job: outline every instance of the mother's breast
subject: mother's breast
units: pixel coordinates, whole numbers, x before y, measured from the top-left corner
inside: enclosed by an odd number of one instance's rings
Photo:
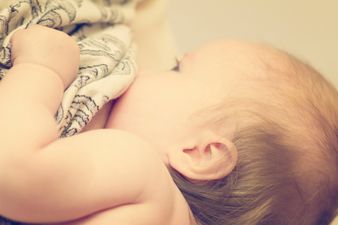
[[[101,129],[105,128],[107,122],[109,118],[111,109],[113,105],[113,101],[110,101],[102,107],[96,114],[88,124],[82,129],[80,133],[85,132],[90,130]]]

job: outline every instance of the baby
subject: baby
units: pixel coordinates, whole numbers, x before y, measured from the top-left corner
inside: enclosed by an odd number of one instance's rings
[[[0,105],[10,105],[0,111],[1,142],[0,146],[0,214],[11,219],[32,223],[73,225],[138,224],[153,225],[308,225],[327,224],[333,216],[337,206],[338,92],[322,76],[310,67],[283,52],[264,46],[232,41],[217,41],[203,46],[184,57],[178,66],[171,71],[160,74],[141,72],[129,90],[114,105],[105,125],[64,139],[57,139],[58,133],[54,115],[60,103],[64,89],[75,79],[79,61],[79,51],[75,42],[65,34],[48,28],[35,26],[16,32],[12,38],[13,66],[0,84]]]

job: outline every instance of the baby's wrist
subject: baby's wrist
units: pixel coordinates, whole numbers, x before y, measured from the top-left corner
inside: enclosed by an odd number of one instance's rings
[[[52,76],[57,77],[57,78],[60,82],[62,84],[63,90],[65,86],[65,82],[60,74],[54,69],[50,67],[50,66],[35,62],[16,61],[14,61],[12,69],[22,69],[28,72],[24,74],[43,74],[43,76]],[[34,73],[30,73],[27,71],[34,71]]]
[[[12,46],[12,60],[14,65],[25,63],[29,63],[38,64],[46,67],[56,72],[63,82],[64,86],[68,86],[76,77],[78,71],[80,59],[80,50],[75,40],[65,33],[53,29],[38,25],[33,25],[27,29],[16,31],[11,40]]]
[[[20,59],[13,61],[13,67],[20,66],[27,66],[38,67],[50,70],[51,71],[54,73],[59,74],[56,70],[52,68],[52,67],[42,63],[32,61],[24,60],[18,60]]]
[[[60,65],[56,64],[53,60],[48,60],[50,59],[46,58],[43,60],[38,60],[30,59],[22,57],[22,58],[19,57],[13,60],[13,67],[21,65],[20,66],[24,65],[37,67],[43,68],[50,71],[55,74],[60,78],[62,82],[64,87],[67,87],[75,78],[75,74],[77,73],[76,69],[71,66],[65,65]],[[71,60],[68,61],[71,62]]]

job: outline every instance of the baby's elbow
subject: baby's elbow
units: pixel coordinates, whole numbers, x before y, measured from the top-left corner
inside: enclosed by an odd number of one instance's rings
[[[47,173],[42,169],[38,170],[37,166],[35,164],[35,160],[33,155],[27,155],[23,154],[19,156],[16,156],[10,153],[9,156],[1,158],[0,163],[0,215],[16,220],[29,219],[29,211],[33,209],[32,207],[38,200],[37,190],[38,190],[37,186],[43,185],[41,177],[43,176],[47,176]]]
[[[21,151],[19,152],[17,151],[11,147],[1,146],[0,170],[0,204],[1,204],[3,189],[7,189],[6,188],[17,180],[22,180],[22,181],[26,180],[25,177],[27,177],[27,173],[31,170],[30,168],[32,164],[32,156],[29,154],[25,154],[29,152],[25,152]]]

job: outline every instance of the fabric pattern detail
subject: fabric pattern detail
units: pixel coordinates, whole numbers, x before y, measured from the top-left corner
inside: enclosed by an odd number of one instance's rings
[[[106,0],[17,0],[0,3],[0,79],[6,75],[6,71],[12,66],[11,62],[10,39],[12,34],[18,29],[24,29],[33,24],[38,24],[64,31],[76,39],[80,47],[80,66],[77,78],[65,92],[60,108],[56,114],[56,118],[60,131],[60,137],[65,137],[73,135],[79,132],[107,102],[120,96],[129,86],[134,79],[136,67],[134,57],[134,48],[131,37],[130,30],[125,24],[129,23],[134,15],[135,1]]]

